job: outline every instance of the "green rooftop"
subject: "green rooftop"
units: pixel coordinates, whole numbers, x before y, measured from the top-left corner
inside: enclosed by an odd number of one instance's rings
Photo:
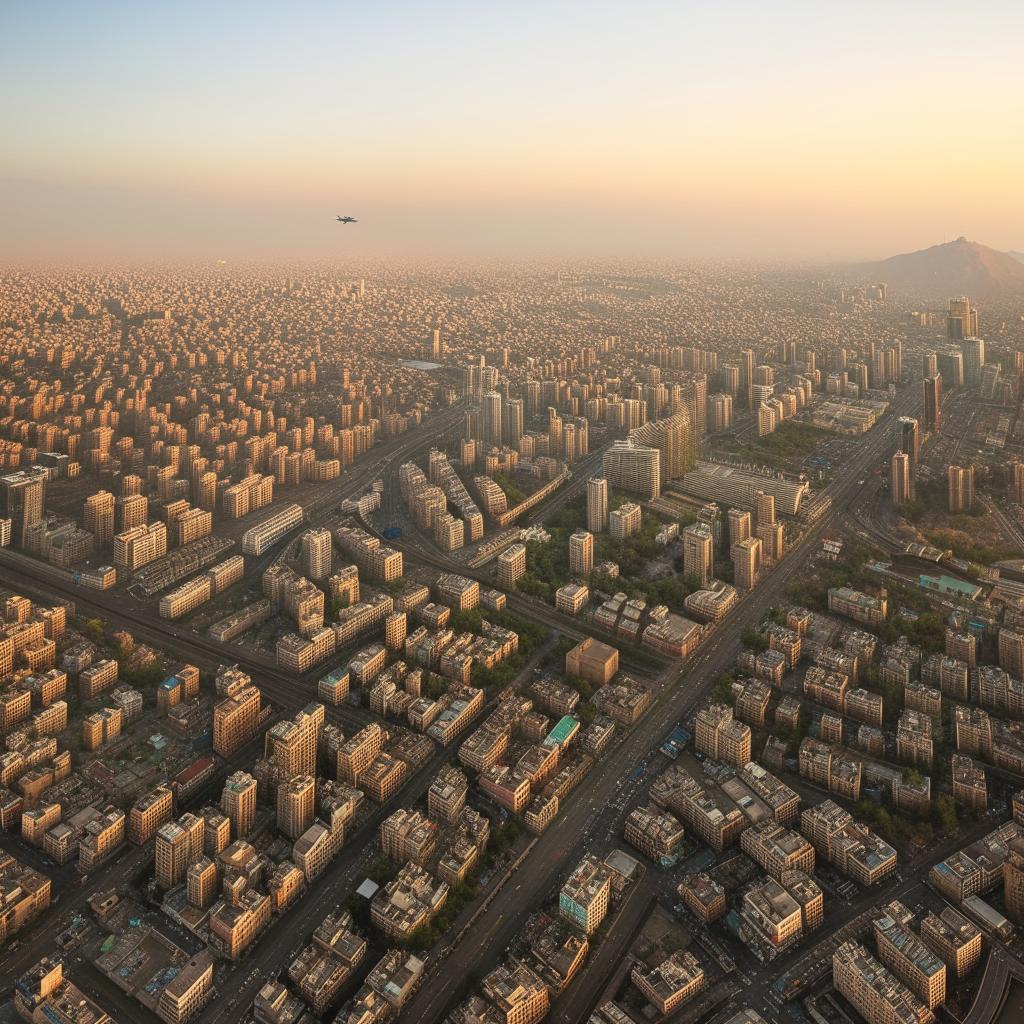
[[[562,717],[559,721],[552,729],[545,740],[545,745],[562,747],[575,733],[579,728],[579,723],[577,719],[569,715]]]

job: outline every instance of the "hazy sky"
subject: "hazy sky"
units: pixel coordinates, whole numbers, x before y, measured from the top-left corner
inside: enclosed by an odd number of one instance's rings
[[[0,5],[0,257],[145,255],[192,256],[456,253],[688,257],[703,255],[875,257],[965,235],[1000,248],[1024,248],[1024,63],[1021,56],[1024,4],[1017,2],[731,2],[727,0],[488,2],[149,2],[1,0]],[[342,228],[333,214],[352,213],[361,224]]]

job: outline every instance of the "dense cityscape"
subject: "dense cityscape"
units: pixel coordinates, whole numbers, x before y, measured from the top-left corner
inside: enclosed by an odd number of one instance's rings
[[[376,1024],[395,1020],[468,1024],[827,1021],[878,1024],[1016,1020],[1024,1000],[1024,422],[1020,417],[1024,324],[1011,305],[953,296],[946,302],[833,273],[752,266],[527,266],[509,269],[221,265],[149,272],[6,271],[0,279],[0,601],[1,972],[8,1010],[31,1022],[139,1021]]]
[[[351,4],[320,0],[31,3],[0,4],[0,451],[0,1024],[1024,1024],[1024,169],[1021,4],[707,3],[691,0]]]

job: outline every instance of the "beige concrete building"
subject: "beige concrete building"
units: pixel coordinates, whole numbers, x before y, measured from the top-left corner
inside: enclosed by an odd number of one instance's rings
[[[222,792],[220,808],[230,823],[230,830],[233,838],[238,839],[248,835],[255,823],[257,795],[257,780],[251,775],[242,771],[236,771],[227,778]]]
[[[646,970],[642,963],[635,963],[631,972],[631,980],[638,990],[656,1009],[660,1015],[670,1014],[704,988],[705,972],[696,958],[689,950],[675,953],[651,970]]]
[[[982,934],[976,926],[952,907],[945,907],[940,914],[929,912],[923,920],[920,929],[922,941],[943,960],[955,978],[962,978],[971,972],[980,962],[982,950]]]
[[[576,867],[563,885],[559,897],[559,912],[562,917],[588,935],[593,934],[607,915],[610,901],[612,874],[610,869],[593,855],[589,853]]]
[[[234,694],[226,697],[215,705],[213,713],[213,750],[222,757],[229,758],[256,736],[259,727],[261,707],[261,694],[256,686],[248,686]]]
[[[618,670],[619,664],[619,650],[588,636],[566,654],[565,667],[567,674],[579,676],[594,686],[600,687],[608,683]]]
[[[278,828],[292,840],[297,840],[312,824],[314,819],[316,786],[315,778],[310,775],[297,775],[278,786],[276,798],[276,815]]]
[[[137,801],[132,807],[129,815],[128,832],[129,841],[136,845],[141,845],[153,837],[161,826],[170,821],[173,815],[173,792],[168,786],[161,785]]]
[[[874,920],[873,927],[879,960],[909,987],[921,1002],[931,1010],[946,1000],[946,964],[905,925],[912,917],[905,907],[895,901],[885,907],[882,915]]]
[[[734,719],[732,709],[723,704],[713,703],[697,713],[694,723],[694,745],[696,750],[712,759],[740,768],[751,760],[752,733],[749,726]]]
[[[588,578],[593,570],[594,562],[594,535],[589,531],[577,530],[569,537],[569,569],[572,574],[584,580]]]
[[[846,942],[833,953],[833,983],[837,989],[869,1024],[930,1024],[934,1019],[933,1012],[917,998],[912,991],[892,974],[861,945],[855,942]]]

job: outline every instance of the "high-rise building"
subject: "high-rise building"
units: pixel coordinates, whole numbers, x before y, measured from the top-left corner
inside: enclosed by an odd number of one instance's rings
[[[1008,854],[1004,863],[1003,876],[1006,912],[1011,921],[1017,924],[1024,924],[1024,840],[1017,838],[1010,841]]]
[[[773,564],[777,563],[784,553],[784,529],[780,522],[759,524],[756,529],[755,534],[762,544],[762,555],[765,562]]]
[[[699,582],[701,587],[705,587],[712,576],[714,571],[713,554],[714,542],[711,528],[705,523],[699,522],[687,526],[682,532],[683,552],[683,570],[684,576],[692,578]]]
[[[169,786],[162,784],[138,799],[131,808],[128,826],[128,838],[134,845],[141,845],[148,841],[162,825],[172,819],[174,795]]]
[[[1012,464],[1012,492],[1013,500],[1019,505],[1024,505],[1024,462],[1016,461]]]
[[[609,535],[614,539],[621,540],[640,532],[642,515],[640,506],[634,502],[627,502],[609,513]]]
[[[231,823],[229,818],[213,806],[208,806],[203,809],[204,829],[203,848],[204,852],[215,857],[231,844]]]
[[[569,537],[569,567],[572,574],[585,579],[589,577],[593,569],[594,561],[594,538],[592,533],[582,530],[578,530]]]
[[[958,341],[968,338],[976,337],[978,333],[978,312],[971,304],[970,297],[962,296],[949,299],[946,324],[947,328],[947,337],[951,340]]]
[[[213,903],[216,896],[218,876],[217,864],[209,857],[205,856],[189,866],[186,877],[186,891],[188,903],[195,907],[206,909]]]
[[[261,705],[261,694],[257,687],[249,685],[220,701],[215,705],[213,713],[213,750],[223,757],[231,757],[243,746],[257,736]]]
[[[207,471],[198,475],[193,485],[193,498],[196,505],[203,510],[214,512],[216,507],[217,475],[214,471]]]
[[[756,537],[748,537],[732,545],[731,553],[734,570],[735,585],[739,588],[749,590],[755,586],[760,573],[762,562],[762,548],[761,541]]]
[[[88,497],[84,504],[84,528],[95,535],[97,547],[109,547],[113,542],[115,518],[115,499],[113,494],[105,490],[101,490]]]
[[[902,451],[898,451],[892,456],[890,464],[890,487],[891,499],[894,505],[901,506],[913,500],[913,482],[910,456]]]
[[[711,424],[711,429],[716,432],[728,430],[732,427],[733,417],[733,398],[731,394],[723,393],[718,393],[711,396],[709,400]]]
[[[131,493],[122,496],[117,502],[118,525],[122,532],[144,524],[148,521],[148,500],[145,495],[137,493]]]
[[[687,373],[679,385],[672,385],[669,410],[674,413],[680,406],[680,401],[688,411],[691,428],[695,437],[694,458],[696,457],[696,439],[707,432],[707,375],[703,373]]]
[[[917,997],[914,993],[868,952],[865,947],[854,941],[847,941],[833,953],[833,983],[838,992],[844,996],[868,1024],[921,1024],[934,1019],[934,1015]]]
[[[731,547],[749,538],[752,534],[751,516],[749,512],[734,508],[729,510],[727,516],[729,543]]]
[[[276,815],[278,828],[292,840],[296,840],[312,825],[314,816],[316,783],[312,775],[298,775],[278,786],[276,801]]]
[[[548,435],[549,453],[556,458],[564,455],[563,420],[559,415],[556,408],[548,406],[548,426],[547,431]]]
[[[192,847],[188,831],[175,822],[167,822],[156,833],[154,852],[155,864],[155,876],[157,884],[163,891],[184,883],[191,859]]]
[[[603,456],[604,474],[608,485],[635,494],[645,500],[652,500],[661,494],[661,454],[658,448],[641,446],[627,440],[614,442]]]
[[[715,502],[709,502],[703,506],[698,514],[698,522],[704,523],[710,528],[715,551],[721,550],[723,545],[723,538],[722,519],[720,507]]]
[[[755,398],[753,388],[754,382],[754,375],[755,353],[753,349],[748,348],[741,351],[740,376],[740,383],[747,397],[748,410],[752,411],[755,407]]]
[[[774,433],[781,419],[780,414],[780,405],[774,401],[761,401],[758,410],[758,433],[760,438]]]
[[[604,478],[595,477],[589,479],[587,485],[587,528],[592,533],[599,533],[607,530],[609,504],[608,481]]]
[[[323,528],[315,528],[306,531],[302,536],[301,549],[301,557],[304,573],[310,580],[319,581],[325,580],[330,574],[332,563],[332,539],[330,530]]]
[[[923,382],[924,400],[924,430],[930,434],[938,432],[941,428],[942,414],[943,379],[941,375],[935,374],[925,378]]]
[[[612,871],[593,854],[587,854],[574,870],[561,889],[559,897],[559,912],[562,917],[589,935],[595,932],[606,915],[610,904]]]
[[[402,649],[406,638],[408,629],[407,614],[403,611],[397,611],[388,615],[385,621],[385,645],[389,650],[393,651]]]
[[[714,760],[740,767],[748,763],[751,757],[751,730],[749,726],[734,719],[732,708],[716,702],[698,712],[694,721],[694,749]]]
[[[115,535],[113,545],[113,561],[117,568],[133,571],[166,554],[167,550],[167,531],[164,523],[157,522],[149,525],[141,525]]]
[[[756,522],[758,526],[769,525],[774,525],[776,521],[775,496],[776,495],[760,490],[755,493]]]
[[[896,900],[884,907],[882,914],[873,920],[873,930],[880,961],[906,983],[911,990],[929,1009],[933,1009],[946,1000],[946,964],[905,925],[911,918],[910,912]]]
[[[497,570],[496,574],[498,582],[505,588],[513,587],[523,576],[526,570],[527,549],[523,543],[515,543],[500,553],[497,558]]]
[[[964,359],[963,352],[959,349],[947,349],[937,352],[937,359],[938,375],[942,377],[944,388],[952,389],[962,387],[965,381],[964,370]]]
[[[517,446],[523,434],[524,424],[524,404],[522,399],[507,399],[503,405],[503,418],[502,429],[504,443],[513,447]]]
[[[122,498],[132,496],[142,496],[144,483],[141,477],[135,474],[126,474],[121,479],[120,495]]]
[[[985,347],[983,339],[976,337],[967,337],[961,343],[961,350],[963,354],[964,380],[966,384],[976,386],[981,383],[983,370],[985,366]]]
[[[338,780],[357,787],[361,776],[372,763],[382,748],[384,741],[388,735],[379,724],[373,722],[348,738],[338,750],[336,756],[337,776]]]
[[[921,938],[933,951],[939,955],[957,978],[963,977],[972,971],[980,960],[982,949],[982,933],[970,921],[951,907],[947,907],[939,914],[930,911],[922,922],[920,929]]]
[[[905,453],[909,456],[912,469],[916,470],[920,457],[920,434],[919,423],[916,418],[903,416],[898,419],[896,425],[896,449]]]
[[[0,477],[0,516],[10,518],[12,523],[12,543],[16,546],[22,546],[27,529],[43,519],[45,503],[45,486],[48,474],[44,468],[36,467],[28,470],[22,470]]]
[[[1016,679],[1024,679],[1024,630],[1005,626],[999,628],[998,639],[998,664],[1008,674]]]
[[[232,835],[236,839],[243,837],[251,831],[255,823],[257,795],[257,780],[251,775],[243,771],[236,771],[226,779],[221,796],[220,809],[230,822]]]
[[[482,400],[482,430],[484,442],[500,446],[503,442],[502,419],[502,395],[496,391],[491,391],[484,394]]]
[[[661,485],[672,479],[678,478],[693,469],[696,463],[696,433],[689,409],[684,406],[666,418],[646,423],[630,432],[629,437],[636,444],[649,446],[658,449],[661,456],[659,468]]]
[[[298,775],[314,775],[316,770],[318,742],[323,729],[325,718],[325,709],[323,705],[315,702],[307,705],[296,713],[293,719],[275,723],[265,734],[265,744],[264,757],[282,770],[284,777],[289,778]]]
[[[951,515],[970,511],[974,504],[974,466],[963,467],[951,464],[947,469],[947,488],[948,510]]]
[[[450,513],[443,513],[435,518],[433,528],[435,543],[444,551],[450,552],[462,548],[465,542],[466,525],[464,521],[455,517]]]

